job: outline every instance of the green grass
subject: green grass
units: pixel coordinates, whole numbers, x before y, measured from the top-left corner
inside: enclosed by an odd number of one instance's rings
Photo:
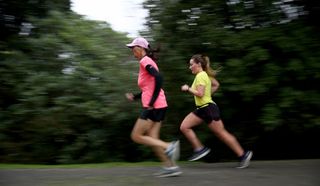
[[[86,164],[72,164],[54,165],[50,165],[30,164],[1,164],[0,162],[0,169],[41,169],[66,168],[101,168],[120,167],[140,166],[159,166],[160,163],[158,162],[140,162],[136,163],[118,162],[113,162],[111,163],[106,163]]]
[[[89,168],[87,169],[94,168],[105,168],[118,167],[122,167],[149,166],[161,166],[161,162],[152,162],[146,161],[148,162],[127,163],[129,162],[115,162],[103,163],[83,164],[69,164],[53,165],[33,164],[16,164],[4,163],[0,163],[0,170],[3,169],[48,169],[63,168],[69,169],[67,168],[73,169],[77,168],[82,169]],[[184,161],[180,161],[179,160],[178,165],[185,165],[190,163],[191,162]],[[194,161],[193,164],[197,164]]]

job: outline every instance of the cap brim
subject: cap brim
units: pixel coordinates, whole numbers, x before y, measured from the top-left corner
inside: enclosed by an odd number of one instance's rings
[[[125,45],[129,48],[132,48],[136,45],[131,44],[127,44]]]

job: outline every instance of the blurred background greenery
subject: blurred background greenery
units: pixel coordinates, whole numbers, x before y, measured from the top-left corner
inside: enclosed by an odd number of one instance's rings
[[[193,79],[187,65],[189,58],[196,53],[203,53],[210,56],[213,68],[223,67],[217,78],[221,84],[219,91],[214,95],[214,99],[219,105],[226,128],[236,135],[243,146],[254,151],[256,159],[320,158],[319,140],[320,124],[319,110],[320,106],[319,84],[320,76],[320,42],[319,25],[320,3],[316,0],[199,0],[195,1],[175,0],[146,0],[143,5],[150,13],[147,19],[147,29],[139,33],[150,41],[152,46],[161,46],[158,64],[165,80],[164,85],[169,104],[169,110],[161,133],[163,139],[181,138],[182,146],[182,160],[191,154],[191,147],[179,130],[180,123],[186,114],[194,109],[193,98],[189,95],[181,93],[180,86],[185,83],[191,84]],[[71,11],[71,0],[46,0],[26,1],[18,0],[10,1],[0,0],[0,163],[33,163],[48,164],[89,163],[119,161],[133,162],[138,161],[155,160],[150,149],[133,143],[130,139],[130,131],[140,111],[140,102],[128,103],[123,95],[128,91],[139,92],[136,82],[139,65],[125,45],[132,40],[123,33],[116,32],[105,22],[87,20]],[[196,129],[204,143],[214,150],[204,161],[226,161],[236,159],[231,151],[213,136],[204,124]]]

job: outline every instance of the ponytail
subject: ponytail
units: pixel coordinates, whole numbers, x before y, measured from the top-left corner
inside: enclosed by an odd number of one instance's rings
[[[158,55],[156,54],[160,51],[160,47],[158,47],[155,49],[151,48],[150,44],[149,46],[148,44],[148,49],[146,49],[147,56],[154,60],[155,61],[159,60],[158,59]]]
[[[221,69],[221,68],[220,66],[217,70],[213,70],[210,65],[210,60],[208,56],[199,54],[195,54],[197,55],[192,56],[192,60],[193,58],[196,62],[197,63],[201,63],[202,69],[207,73],[210,78],[215,78],[215,77],[217,74]]]

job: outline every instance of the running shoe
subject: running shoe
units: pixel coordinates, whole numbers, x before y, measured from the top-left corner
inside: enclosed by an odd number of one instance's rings
[[[177,141],[175,141],[171,142],[169,146],[165,152],[165,153],[170,159],[170,160],[174,162],[179,159],[180,153],[180,143],[178,139]]]
[[[174,166],[176,167],[164,167],[158,172],[154,174],[153,175],[160,178],[168,177],[172,177],[181,175],[182,173],[182,172],[178,166]]]
[[[204,146],[201,150],[197,151],[194,152],[192,156],[187,160],[191,161],[195,161],[198,160],[203,157],[207,155],[211,150],[210,148],[205,147]]]
[[[246,151],[244,155],[241,157],[239,165],[237,168],[242,169],[248,167],[250,165],[250,161],[253,155],[252,151]]]

